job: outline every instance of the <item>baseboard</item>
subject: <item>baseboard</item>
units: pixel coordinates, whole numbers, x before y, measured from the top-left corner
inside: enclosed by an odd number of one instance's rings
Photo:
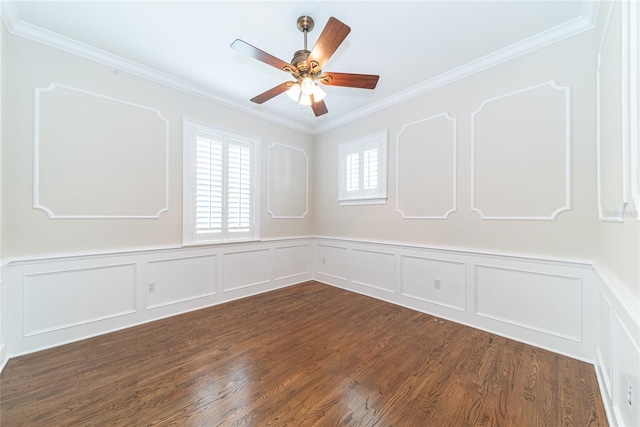
[[[7,344],[3,343],[0,346],[0,372],[1,374],[3,370],[7,363],[9,358],[6,349],[6,345]]]

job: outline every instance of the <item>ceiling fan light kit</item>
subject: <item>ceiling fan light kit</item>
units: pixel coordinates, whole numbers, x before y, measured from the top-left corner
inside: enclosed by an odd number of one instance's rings
[[[317,117],[328,112],[324,101],[326,94],[318,84],[367,89],[374,89],[380,77],[376,75],[322,72],[323,67],[351,31],[350,27],[333,17],[329,19],[312,50],[307,50],[307,35],[314,27],[314,20],[308,16],[301,16],[297,21],[297,27],[304,35],[304,49],[295,52],[291,63],[287,63],[241,40],[237,39],[232,43],[231,47],[260,61],[289,73],[294,77],[295,81],[285,82],[251,99],[255,103],[261,104],[284,92],[294,101],[302,105],[310,105]]]

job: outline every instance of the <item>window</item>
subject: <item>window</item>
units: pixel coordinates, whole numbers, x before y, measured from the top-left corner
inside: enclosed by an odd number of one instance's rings
[[[184,118],[184,163],[183,240],[184,244],[208,243],[255,239],[257,235],[257,209],[258,179],[257,164],[259,145],[259,139],[233,133]]]
[[[383,131],[351,142],[340,144],[339,149],[339,193],[338,202],[342,205],[365,204],[386,204],[386,165],[387,143],[387,132]]]

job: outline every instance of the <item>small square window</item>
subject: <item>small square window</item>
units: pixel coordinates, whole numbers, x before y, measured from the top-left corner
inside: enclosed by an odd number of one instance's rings
[[[338,202],[342,205],[371,204],[385,204],[387,199],[386,188],[387,138],[387,130],[356,140],[339,144],[339,193]]]

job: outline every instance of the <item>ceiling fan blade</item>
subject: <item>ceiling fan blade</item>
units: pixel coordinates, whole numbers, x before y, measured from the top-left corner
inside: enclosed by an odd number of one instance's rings
[[[328,110],[324,101],[324,100],[317,101],[317,102],[313,100],[313,95],[311,95],[312,99],[312,108],[316,117],[320,116],[324,114],[328,113]]]
[[[376,86],[379,79],[378,75],[344,73],[343,73],[326,72],[322,74],[322,77],[326,77],[326,79],[321,80],[323,84],[333,86],[341,86],[366,89],[375,89]]]
[[[253,58],[286,72],[291,72],[292,68],[292,65],[253,46],[237,38],[231,45],[232,48]]]
[[[253,102],[259,104],[261,104],[282,93],[286,92],[295,82],[284,82],[279,85],[274,87],[255,97],[250,100]]]
[[[351,28],[334,17],[330,17],[325,27],[319,37],[308,58],[308,63],[311,69],[321,70],[325,64],[337,49],[351,31]]]

